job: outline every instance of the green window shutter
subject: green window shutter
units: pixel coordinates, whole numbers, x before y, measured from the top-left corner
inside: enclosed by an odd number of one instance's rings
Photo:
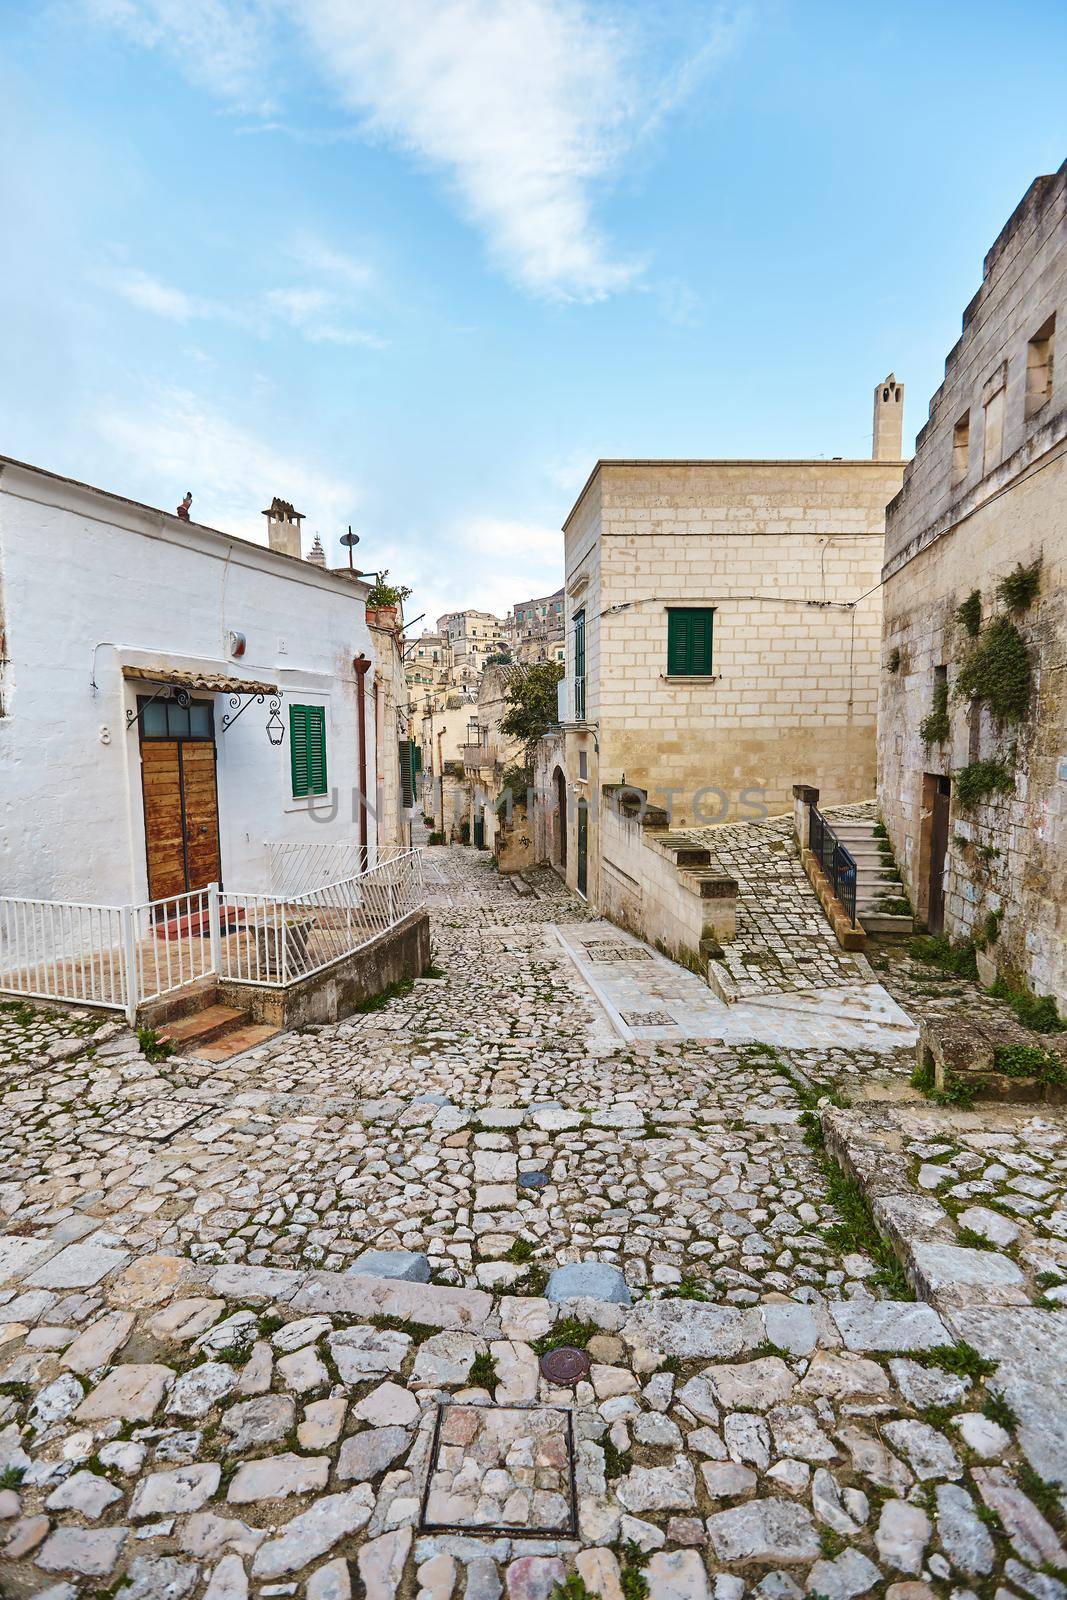
[[[307,726],[306,713],[307,708],[299,705],[290,705],[290,742],[292,785],[293,797],[301,797],[308,794]]]
[[[324,707],[292,705],[290,709],[290,734],[292,791],[294,798],[326,794],[328,782]]]
[[[713,608],[705,609],[668,609],[668,635],[667,668],[668,676],[710,676],[712,671]]]
[[[401,788],[401,803],[406,809],[414,805],[414,774],[413,753],[414,747],[412,741],[405,739],[398,741]]]

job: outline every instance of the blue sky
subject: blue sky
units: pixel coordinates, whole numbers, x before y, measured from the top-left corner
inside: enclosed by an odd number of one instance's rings
[[[920,427],[987,249],[1033,177],[1063,160],[1067,10],[1060,4],[837,4],[760,0],[729,7],[666,0],[614,5],[568,0],[6,0],[0,71],[5,206],[0,261],[7,381],[0,392],[0,451],[171,509],[190,487],[197,520],[259,538],[271,495],[292,499],[338,561],[337,536],[350,521],[361,534],[360,559],[414,586],[410,614],[468,604],[498,609],[561,581],[562,520],[597,456],[862,456],[869,453],[871,391],[890,368],[906,382],[906,439]]]

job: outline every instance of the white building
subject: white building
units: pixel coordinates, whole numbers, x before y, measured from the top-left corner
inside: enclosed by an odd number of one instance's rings
[[[268,548],[7,458],[0,458],[0,895],[109,904],[139,903],[219,883],[236,892],[277,889],[278,861],[360,845],[359,794],[375,791],[374,645],[365,618],[366,587],[300,558],[299,515],[277,500],[268,514]],[[377,839],[372,815],[364,832],[371,861]]]

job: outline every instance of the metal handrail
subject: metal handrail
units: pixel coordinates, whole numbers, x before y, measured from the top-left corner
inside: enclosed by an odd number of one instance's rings
[[[836,897],[846,912],[852,926],[856,926],[857,870],[856,861],[848,849],[838,838],[832,827],[816,806],[812,805],[809,810],[809,847],[830,882]]]

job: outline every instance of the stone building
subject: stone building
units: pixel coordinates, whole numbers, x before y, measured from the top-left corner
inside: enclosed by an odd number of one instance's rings
[[[1055,999],[1067,1015],[1067,364],[1055,350],[1067,327],[1067,167],[1036,179],[985,258],[981,286],[964,313],[962,336],[950,352],[900,493],[888,508],[884,592],[884,639],[879,730],[879,790],[883,815],[918,916],[955,939],[978,939],[982,972]]]
[[[507,650],[507,625],[491,613],[472,609],[466,609],[444,615],[438,619],[438,631],[447,637],[450,654],[450,683],[454,688],[476,687],[489,657]]]
[[[450,689],[451,652],[447,633],[425,630],[418,637],[404,644],[404,671],[411,699],[421,706],[429,696],[436,704]]]
[[[556,813],[541,829],[569,883],[600,904],[601,874],[613,869],[602,847],[598,815],[603,790],[621,785],[643,792],[678,825],[750,818],[789,810],[793,782],[817,782],[827,803],[873,797],[885,506],[901,484],[902,386],[891,377],[875,389],[873,459],[598,461],[565,524],[566,681],[561,699],[562,757],[538,782],[538,804]]]
[[[463,754],[468,739],[470,719],[476,714],[476,699],[472,692],[451,690],[437,703],[429,697],[423,704],[420,715],[423,783],[422,794],[425,815],[432,818],[434,831],[443,834],[446,842],[460,841],[466,824],[469,830],[470,798]]]
[[[477,705],[470,710],[467,740],[463,752],[466,775],[470,786],[469,830],[471,844],[494,851],[500,820],[497,808],[506,774],[522,764],[524,753],[522,743],[502,731],[502,721],[508,710],[507,693],[510,686],[524,676],[526,669],[515,665],[495,665],[486,669],[479,684]]]
[[[508,640],[513,659],[518,663],[533,664],[543,661],[565,661],[564,605],[564,590],[561,588],[551,595],[521,601],[514,606],[507,619]]]

